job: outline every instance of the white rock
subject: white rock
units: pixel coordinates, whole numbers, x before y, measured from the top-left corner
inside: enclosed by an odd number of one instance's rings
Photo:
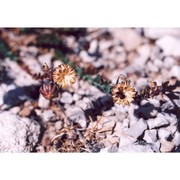
[[[112,41],[102,40],[104,39],[100,40],[99,45],[99,51],[102,53],[108,49],[109,47],[113,46],[113,42]]]
[[[176,131],[176,134],[175,132],[174,136],[173,140],[172,140],[175,145],[178,146],[180,145],[180,132]]]
[[[57,121],[55,124],[55,126],[56,130],[60,130],[62,127],[62,121]]]
[[[38,141],[40,133],[40,126],[37,122],[32,119],[24,118],[22,118],[9,112],[5,111],[0,113],[0,152],[13,152],[17,153],[22,152],[28,152],[32,151]]]
[[[117,136],[121,135],[122,132],[123,134],[124,130],[123,123],[121,121],[117,121],[117,117],[115,123],[116,121],[116,125],[114,129],[114,133],[117,132],[118,132],[119,135]]]
[[[171,135],[175,136],[173,135],[176,133],[177,129],[177,125],[173,125],[171,124],[165,128],[163,128],[171,133]]]
[[[165,57],[164,60],[163,67],[165,67],[167,69],[171,69],[175,63],[175,59],[173,57],[167,56],[169,57]]]
[[[41,95],[43,94],[40,94],[38,101],[38,106],[41,108],[48,108],[50,103],[50,101],[46,99]]]
[[[45,110],[41,113],[40,117],[41,116],[43,122],[47,122],[53,120],[55,117],[55,115],[51,109],[47,110]]]
[[[147,122],[149,129],[158,128],[162,126],[164,126],[169,125],[169,121],[166,119],[165,118],[162,114],[158,113],[157,117],[154,119],[148,119]]]
[[[158,57],[159,59],[161,55],[161,48],[158,46],[154,45],[153,47],[152,45],[150,56],[151,61],[152,61],[156,58]]]
[[[21,68],[16,62],[12,61],[7,58],[6,57],[5,62],[6,64],[9,69],[8,71],[8,75],[12,78],[14,79],[14,84],[20,87],[29,86],[35,85],[39,84],[39,81],[33,79],[31,75],[30,75]]]
[[[87,124],[86,118],[84,112],[80,107],[74,106],[69,106],[66,110],[67,117],[71,120],[75,122],[80,124],[82,128],[85,128]]]
[[[117,120],[121,122],[124,121],[124,120],[127,116],[127,112],[124,110],[119,110],[115,107],[117,107],[116,104],[113,108],[112,106],[112,110],[115,114],[117,118]]]
[[[142,136],[142,134],[147,128],[147,124],[142,118],[138,121],[136,122],[138,123],[133,124],[130,128],[125,131],[125,133],[135,138],[138,138],[141,134]]]
[[[82,59],[83,62],[87,63],[91,63],[96,59],[93,57],[89,56],[87,52],[84,50],[82,50],[79,55]]]
[[[136,138],[133,137],[126,134],[121,134],[119,143],[119,147],[125,146],[133,143],[136,141]]]
[[[155,107],[160,107],[160,103],[158,99],[150,99],[152,98],[148,99],[149,104],[150,103]],[[147,102],[147,101],[146,100],[146,102]]]
[[[167,140],[170,136],[171,134],[172,133],[167,130],[163,128],[160,128],[158,131],[158,133],[159,139],[163,140]]]
[[[174,38],[176,37],[169,36],[165,36],[160,39],[156,41],[156,45],[157,45],[163,49],[163,52],[165,56],[172,56],[170,55],[177,57],[179,57],[180,55],[180,47],[179,49],[180,43],[180,39]]]
[[[180,32],[179,28],[144,28],[144,33],[146,37],[153,39],[158,39],[167,35],[178,36],[176,37],[180,36]]]
[[[91,41],[89,51],[88,49],[88,53],[92,54],[96,52],[98,45],[98,41],[95,39]]]
[[[150,71],[151,72],[159,72],[159,68],[157,66],[156,67],[152,61],[148,61],[150,62],[147,62],[146,66],[146,70]]]
[[[140,46],[137,51],[138,52],[140,56],[144,57],[146,60],[150,57],[151,49],[151,45],[147,44],[144,44]]]
[[[146,130],[143,138],[147,143],[153,143],[157,141],[157,130],[153,129],[154,130]]]
[[[125,28],[117,29],[119,28],[115,28],[113,29],[109,29],[109,31],[113,33],[114,38],[120,41],[122,41],[127,51],[131,51],[135,49],[141,44],[143,43],[143,38],[136,32],[132,29]]]
[[[143,69],[147,61],[147,58],[144,56],[139,56],[135,58],[134,57],[133,63],[133,67],[138,70],[139,69]]]
[[[153,151],[150,145],[140,145],[130,144],[119,148],[118,152],[124,153],[129,152],[127,153],[142,152],[149,152],[147,153],[152,152],[153,152]]]
[[[156,58],[152,61],[154,62],[154,66],[156,66],[158,68],[162,68],[163,66],[163,61],[161,59],[157,58]]]
[[[116,145],[112,145],[112,146],[108,148],[107,152],[110,153],[114,153],[118,152],[118,147]]]
[[[138,118],[135,116],[129,116],[128,114],[128,117],[130,120],[129,126],[131,127],[132,125],[137,123],[138,122]]]
[[[16,107],[11,107],[13,108],[9,109],[9,113],[10,112],[14,114],[18,114],[19,111],[20,113],[20,107],[18,106],[14,106]]]
[[[130,120],[127,118],[123,120],[123,126],[124,130],[127,130],[129,128]]]
[[[77,100],[81,99],[81,95],[75,93],[74,95],[73,93],[73,100],[75,101],[79,101]]]
[[[113,146],[109,146],[105,148],[102,148],[100,151],[100,153],[114,153],[118,152],[118,147],[115,145],[111,145]]]
[[[64,63],[60,61],[62,60],[58,59],[53,61],[53,66],[54,68],[59,66],[60,65]]]
[[[172,142],[163,140],[162,142],[161,140],[161,146],[160,151],[164,153],[166,152],[170,152],[174,150],[175,146],[176,145]]]
[[[83,110],[93,108],[93,106],[92,101],[88,98],[84,97],[83,100],[76,101],[75,104],[77,107],[81,107]],[[88,101],[85,101],[86,98]]]
[[[164,113],[164,118],[168,120],[171,126],[176,126],[178,121],[176,116],[177,115],[173,114]]]
[[[180,66],[176,65],[174,65],[171,69],[169,73],[169,76],[172,77],[177,77],[180,81]]]
[[[62,103],[67,104],[71,104],[73,102],[73,98],[71,94],[72,93],[67,92],[63,92],[61,97],[60,100]]]
[[[22,59],[24,63],[30,70],[33,74],[38,73],[43,73],[42,68],[39,64],[37,60],[37,59],[30,57],[24,57],[26,58],[22,58]]]
[[[160,152],[160,147],[161,145],[159,140],[155,141],[157,142],[150,143],[151,147],[154,152]]]
[[[22,57],[26,56],[26,58],[29,54],[29,58],[31,55],[31,57],[35,57],[37,54],[39,50],[37,47],[33,46],[27,46],[29,47],[25,46],[21,46],[20,49],[20,56]]]
[[[51,53],[48,53],[41,55],[38,57],[38,60],[41,64],[42,67],[45,63],[50,67],[51,67],[51,60],[53,56],[53,54]]]

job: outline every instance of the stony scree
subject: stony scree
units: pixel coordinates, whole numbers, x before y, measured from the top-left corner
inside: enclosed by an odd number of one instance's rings
[[[49,107],[50,101],[44,98],[42,94],[40,94],[38,101],[38,106],[41,108],[48,108]]]
[[[0,79],[0,112],[7,110],[9,114],[17,119],[25,119],[21,117],[27,117],[34,128],[36,123],[34,119],[41,123],[45,131],[42,136],[36,147],[36,143],[39,136],[38,131],[39,124],[37,124],[37,130],[27,130],[32,125],[28,125],[24,128],[18,129],[25,120],[18,120],[14,126],[6,125],[7,132],[14,135],[4,137],[2,142],[11,145],[11,141],[3,141],[10,137],[15,138],[15,144],[20,131],[24,133],[24,137],[29,133],[28,137],[31,145],[28,146],[24,139],[17,142],[22,145],[19,149],[14,146],[8,149],[16,148],[16,152],[26,152],[35,151],[34,148],[39,152],[55,152],[57,148],[50,146],[50,140],[56,136],[60,131],[66,119],[69,126],[73,121],[79,124],[84,129],[89,128],[96,123],[101,116],[103,117],[98,126],[108,131],[97,134],[101,141],[99,142],[93,142],[91,152],[131,152],[180,152],[179,113],[180,102],[179,99],[179,93],[180,69],[179,65],[180,49],[180,29],[176,28],[87,28],[82,35],[81,30],[67,29],[63,35],[64,29],[47,29],[39,30],[34,29],[32,33],[33,39],[39,36],[39,31],[48,36],[55,33],[57,40],[54,45],[50,44],[44,39],[39,43],[38,37],[36,42],[31,40],[26,33],[21,32],[21,29],[6,29],[2,28],[0,31],[8,37],[10,37],[10,41],[5,42],[10,45],[15,43],[14,48],[18,50],[18,61],[6,57],[0,59],[5,70],[0,65],[0,71],[3,75]],[[159,87],[163,82],[169,81],[172,85],[176,83],[176,89],[167,88],[167,95],[159,95],[151,99],[135,101],[128,106],[118,105],[113,102],[112,97],[99,89],[99,85],[89,79],[89,76],[93,78],[99,75],[108,80],[110,86],[115,85],[120,74],[124,75],[131,81],[135,89],[139,92],[143,88],[148,86],[150,81],[156,81]],[[62,90],[58,97],[49,101],[42,96],[39,92],[39,88],[42,84],[41,80],[34,80],[30,73],[42,73],[44,63],[53,68],[63,64],[67,60],[74,64],[78,73],[78,68],[82,68],[85,74],[80,79],[77,75],[77,81],[72,86]],[[17,133],[13,133],[10,129],[16,128]],[[94,122],[89,122],[91,117]],[[45,40],[45,48],[42,42]],[[26,41],[22,42],[21,37]],[[0,134],[5,132],[3,129]],[[59,41],[64,43],[58,44]],[[103,142],[103,146],[99,145]],[[124,80],[120,78],[119,81]]]
[[[146,130],[143,138],[147,143],[153,143],[157,141],[157,130],[153,129],[151,130]]]
[[[129,135],[125,134],[121,134],[120,136],[119,147],[121,147],[134,143],[136,140],[137,139]]]
[[[0,113],[0,152],[11,152],[15,153],[24,152],[31,152],[34,148],[39,139],[40,131],[40,125],[35,121],[31,119],[27,118],[22,118],[7,111],[4,111]]]
[[[121,41],[124,45],[127,51],[131,51],[138,47],[139,45],[143,43],[143,39],[139,34],[135,32],[131,29],[110,29],[110,32],[113,32],[114,36],[116,39]]]
[[[164,55],[168,56],[172,56],[170,55],[177,57],[179,57],[180,55],[180,49],[178,48],[180,45],[180,40],[174,37],[168,35],[166,36],[165,36],[156,41],[156,44],[161,48],[162,48]]]
[[[125,133],[137,139],[137,138],[143,134],[143,133],[147,128],[147,123],[142,118],[138,120],[137,123],[134,124],[129,128],[125,131]]]
[[[72,121],[73,121],[80,124],[82,128],[85,128],[87,125],[87,120],[83,110],[79,107],[75,106],[70,106],[72,107],[68,107],[66,110],[67,117]]]
[[[171,132],[165,129],[166,128],[162,128],[158,130],[158,136],[160,140],[166,140],[171,136]]]
[[[175,144],[174,143],[170,141],[162,140],[161,143],[160,151],[164,153],[166,152],[170,152],[174,150],[175,148]]]
[[[131,144],[121,147],[119,147],[118,152],[123,153],[128,153],[126,152],[131,153],[138,152],[136,153],[140,152],[139,153],[145,152],[143,153],[153,153],[154,152],[151,146],[152,145],[140,145]]]
[[[73,98],[71,94],[72,93],[67,92],[63,92],[61,96],[60,101],[65,104],[71,104],[73,102]]]
[[[42,121],[46,123],[47,122],[55,120],[55,112],[54,114],[53,110],[49,109],[50,110],[44,110],[44,111],[40,113],[40,117],[42,118]]]
[[[153,119],[153,118],[148,119],[147,122],[149,129],[158,128],[162,127],[163,126],[168,126],[170,123],[169,122],[162,114],[158,113],[157,117]]]
[[[159,39],[167,35],[175,37],[179,37],[180,36],[180,32],[178,28],[145,28],[144,31],[145,37],[156,40],[157,39]]]

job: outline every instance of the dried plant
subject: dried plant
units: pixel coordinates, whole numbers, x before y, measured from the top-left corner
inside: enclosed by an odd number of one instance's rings
[[[40,92],[45,98],[50,100],[54,98],[58,97],[58,95],[60,88],[65,88],[69,86],[70,86],[76,82],[76,74],[75,70],[68,65],[66,64],[62,64],[57,67],[54,69],[50,68],[46,63],[43,67],[44,74],[35,74],[32,76],[36,79],[39,79],[44,82],[40,88]]]
[[[115,103],[124,105],[128,105],[132,102],[141,101],[139,100],[153,98],[159,95],[164,95],[168,95],[167,93],[171,88],[171,86],[168,86],[169,82],[170,81],[164,82],[160,85],[156,85],[158,84],[154,81],[150,81],[148,86],[144,88],[142,88],[138,93],[135,89],[131,84],[131,80],[127,79],[125,76],[121,75],[118,78],[116,85],[115,84],[112,88],[112,97]],[[121,77],[122,81],[122,82],[119,83],[119,80]],[[175,87],[173,86],[172,86],[173,88]]]
[[[124,81],[120,82],[120,83],[118,82],[112,89],[112,97],[115,103],[124,105],[128,105],[132,102],[133,102],[137,93],[134,88],[135,87],[132,87],[130,83],[132,83],[129,80],[128,81],[124,75]],[[118,80],[119,82],[119,77]]]
[[[54,146],[56,146],[56,150],[60,152],[92,152],[92,150],[95,145],[99,144],[102,139],[103,141],[103,138],[99,135],[102,133],[109,132],[107,131],[112,131],[112,128],[107,129],[103,127],[101,123],[103,116],[101,116],[95,123],[90,116],[90,123],[88,127],[83,129],[83,128],[80,127],[80,125],[71,123],[72,124],[68,125],[68,120],[67,115],[66,118],[64,120],[64,124],[62,128],[58,133],[51,141]]]
[[[65,88],[69,86],[70,86],[76,82],[76,74],[75,70],[68,65],[64,64],[62,64],[60,65],[54,69],[53,74],[53,80],[57,85],[58,83],[59,87]]]

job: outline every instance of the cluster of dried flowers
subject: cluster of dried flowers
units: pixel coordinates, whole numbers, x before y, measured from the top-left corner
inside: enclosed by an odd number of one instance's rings
[[[43,69],[44,73],[35,77],[36,79],[39,78],[42,80],[45,80],[40,88],[40,92],[45,98],[49,100],[54,98],[58,97],[60,87],[61,88],[66,88],[69,86],[70,86],[76,82],[76,73],[74,69],[68,65],[66,64],[62,64],[55,68],[56,69],[49,68],[49,67],[46,63],[43,67]]]
[[[114,102],[120,105],[120,104],[125,105],[129,105],[134,101],[142,99],[145,99],[152,98],[160,94],[162,94],[163,87],[161,86],[157,86],[157,83],[153,81],[150,81],[149,85],[140,91],[140,93],[139,94],[131,84],[131,81],[126,78],[125,76],[121,75],[118,78],[116,85],[113,87],[111,93],[112,93],[112,97]],[[119,78],[123,79],[119,84]]]
[[[72,67],[67,64],[62,64],[57,67],[53,69],[51,68],[46,64],[42,67],[44,72],[41,76],[40,74],[35,76],[36,79],[40,78],[43,82],[44,81],[41,87],[40,88],[40,92],[45,98],[50,100],[51,99],[58,97],[59,92],[60,88],[64,89],[70,86],[76,82],[77,75],[75,71]],[[124,76],[125,75],[120,75],[117,80],[117,83],[113,86],[111,88],[111,93],[113,100],[116,104],[123,105],[129,105],[134,101],[141,99],[153,98],[153,97],[158,95],[162,93],[162,86],[157,86],[157,82],[150,81],[149,86],[143,89],[138,93],[135,89],[131,84],[131,81]],[[119,80],[120,79],[123,81],[119,82]]]

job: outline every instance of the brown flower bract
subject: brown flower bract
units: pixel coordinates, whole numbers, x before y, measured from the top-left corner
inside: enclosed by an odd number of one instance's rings
[[[54,98],[58,97],[59,90],[57,85],[53,82],[45,82],[40,88],[40,90],[39,90],[42,95],[47,99],[49,100]]]

